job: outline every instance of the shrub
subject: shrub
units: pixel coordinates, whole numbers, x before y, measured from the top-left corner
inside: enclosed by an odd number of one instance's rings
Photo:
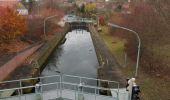
[[[25,17],[23,17],[19,15],[18,14],[17,12],[8,7],[0,7],[0,13],[1,11],[0,16],[0,35],[1,35],[0,37],[1,41],[7,41],[15,39],[16,37],[21,35],[25,32],[27,28],[26,27],[26,22],[24,18]]]

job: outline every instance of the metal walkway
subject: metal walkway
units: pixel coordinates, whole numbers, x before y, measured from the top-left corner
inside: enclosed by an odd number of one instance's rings
[[[12,89],[12,87],[3,89],[0,90],[0,100],[128,100],[128,94],[125,89],[119,89],[119,83],[114,81],[103,80],[90,78],[84,77],[75,76],[69,75],[53,75],[55,76],[50,76],[33,78],[17,80],[2,82],[0,82],[1,85],[8,84],[15,84],[15,85]],[[39,79],[39,83],[35,85],[21,86],[27,81],[38,81]],[[28,94],[23,94],[26,89],[35,89],[35,92]],[[102,84],[106,84],[110,87],[108,88],[102,87]],[[12,91],[14,93],[15,91],[15,96],[7,95],[10,93],[11,95]],[[106,95],[102,94],[103,92],[113,94],[111,95]],[[92,81],[96,82],[96,84],[86,83],[90,81],[92,82]],[[46,81],[50,79],[51,77],[52,81]],[[16,84],[17,83],[19,84],[17,87]]]

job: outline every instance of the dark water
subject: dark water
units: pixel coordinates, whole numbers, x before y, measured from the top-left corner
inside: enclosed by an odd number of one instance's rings
[[[58,74],[60,73],[65,74],[80,76],[95,78],[97,77],[97,71],[98,63],[95,51],[91,37],[90,33],[84,30],[72,30],[74,31],[70,32],[66,35],[66,40],[64,44],[60,45],[52,55],[49,60],[45,68],[42,73],[42,76],[46,76]],[[96,82],[87,80],[83,82],[85,83],[96,84]],[[43,80],[47,82],[53,80],[55,80],[54,79]],[[68,79],[66,80],[74,81],[74,79]]]

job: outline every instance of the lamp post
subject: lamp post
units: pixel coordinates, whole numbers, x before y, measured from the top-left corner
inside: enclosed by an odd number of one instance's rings
[[[52,15],[54,16],[50,16],[44,19],[44,39],[47,40],[46,27],[46,21],[52,18],[57,17],[59,16],[57,15]]]
[[[138,33],[135,31],[128,28],[117,25],[116,24],[108,23],[108,25],[113,27],[123,29],[131,32],[134,33],[138,40],[138,50],[137,57],[136,66],[135,77],[137,77],[138,73],[139,64],[140,54],[141,44],[141,40]]]
[[[37,7],[38,11],[38,16],[40,16],[40,0],[35,0],[37,3],[38,9]]]

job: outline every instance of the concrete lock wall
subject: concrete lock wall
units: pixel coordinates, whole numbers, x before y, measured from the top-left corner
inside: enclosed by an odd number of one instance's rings
[[[69,26],[67,25],[66,24],[64,32],[60,33],[56,33],[58,34],[55,36],[50,40],[46,41],[46,43],[44,43],[44,45],[35,53],[34,54],[34,55],[29,58],[31,58],[30,61],[32,66],[34,66],[34,68],[41,70],[45,69],[44,68],[43,64],[45,63],[51,54],[55,49],[55,47],[56,49],[65,37],[66,34],[69,30]]]
[[[41,72],[44,68],[46,66],[42,66],[45,64],[49,57],[55,49],[56,48],[57,48],[62,41],[63,39],[64,41],[65,36],[69,29],[69,26],[67,25],[66,24],[64,32],[60,33],[59,33],[51,39],[45,42],[41,48],[40,48],[31,56],[29,62],[31,63],[27,66],[31,66],[32,68],[27,76],[24,77],[29,78],[30,78],[39,76]],[[33,85],[37,83],[38,80],[33,80],[35,81],[30,80],[22,82],[23,86]],[[29,89],[24,89],[23,91],[24,93],[28,93],[31,92],[32,89],[31,88]]]
[[[39,75],[40,74],[40,70],[42,70],[44,69],[43,65],[47,60],[51,54],[55,49],[55,48],[59,46],[59,45],[64,39],[67,32],[69,31],[70,27],[67,23],[64,28],[64,32],[60,33],[56,33],[58,34],[53,37],[53,38],[48,40],[43,43],[42,43],[37,46],[33,47],[30,49],[26,51],[21,53],[15,57],[10,61],[4,65],[5,66],[0,67],[0,81],[2,81],[8,77],[12,77],[9,79],[13,79],[11,78],[15,76],[10,76],[10,72],[11,74],[17,67],[21,66],[22,63],[27,59],[28,62],[30,62],[26,64],[26,66],[30,66],[31,68],[28,73],[30,73],[21,77],[30,78],[35,77]],[[26,86],[35,84],[38,80],[33,80],[35,81],[29,80],[22,82],[22,86]],[[11,93],[5,93],[7,92],[0,93],[1,94],[5,94],[2,96],[5,97],[12,95],[15,91],[11,91]],[[31,87],[30,89],[25,89],[24,88],[23,93],[28,93],[32,91]],[[0,95],[1,96],[3,95]]]

